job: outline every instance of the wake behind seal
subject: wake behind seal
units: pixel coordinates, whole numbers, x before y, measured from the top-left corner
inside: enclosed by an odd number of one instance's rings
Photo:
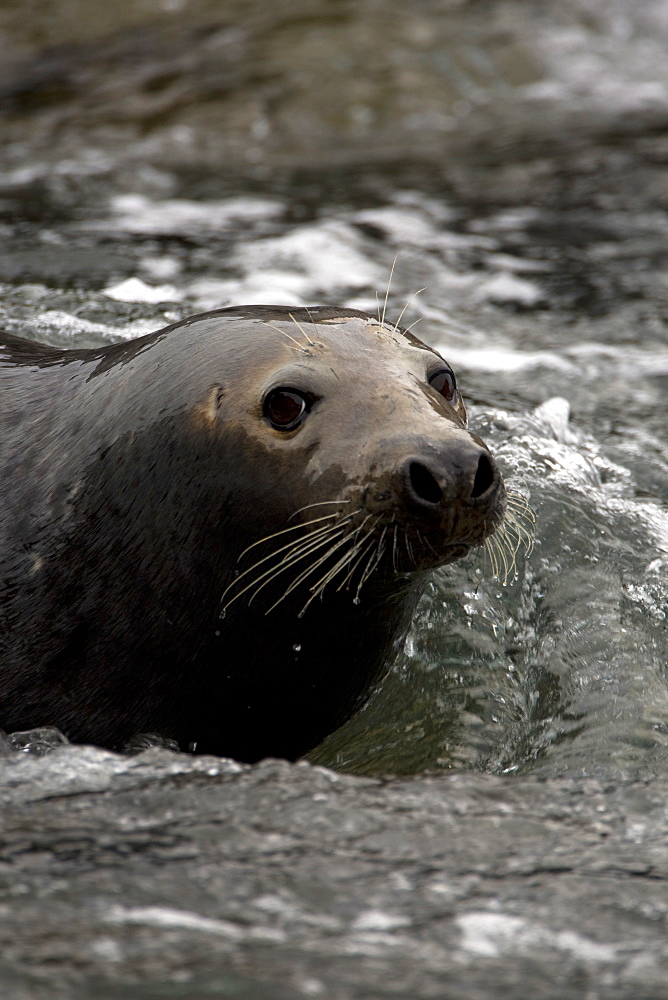
[[[346,721],[393,662],[431,568],[454,560],[485,541],[504,520],[505,494],[499,471],[484,444],[467,430],[464,406],[448,363],[411,334],[353,309],[249,306],[204,313],[129,343],[94,350],[62,351],[0,335],[1,479],[0,726],[8,731],[53,724],[73,740],[119,749],[138,732],[156,732],[186,748],[253,761],[269,755],[297,759]]]

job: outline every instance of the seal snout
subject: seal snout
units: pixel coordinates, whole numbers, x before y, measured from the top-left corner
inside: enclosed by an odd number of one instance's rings
[[[413,501],[418,503],[435,504],[440,503],[443,497],[443,492],[437,480],[427,466],[416,460],[409,460],[404,472],[405,488]]]
[[[487,497],[491,499],[500,481],[500,476],[495,463],[487,451],[473,443],[458,443],[432,458],[410,457],[401,464],[397,480],[399,492],[407,506],[416,512],[426,513],[440,509],[445,505],[456,503],[484,502]]]
[[[474,499],[482,498],[499,480],[499,474],[496,466],[493,460],[487,452],[483,451],[480,455],[471,493],[471,497]]]

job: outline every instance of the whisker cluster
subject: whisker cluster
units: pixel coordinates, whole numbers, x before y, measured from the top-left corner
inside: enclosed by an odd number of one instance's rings
[[[272,322],[265,321],[266,325],[289,340],[293,346],[292,349],[301,354],[309,354],[308,348],[316,346],[314,341],[312,340],[307,331],[298,321],[292,313],[288,313],[290,319],[306,342],[306,346],[300,342],[301,341]]]
[[[381,312],[380,298],[377,290],[375,294],[376,298],[378,320],[380,325],[384,325],[392,282],[397,262],[401,252],[402,251],[398,251],[393,260],[390,271],[383,302],[382,310]],[[410,305],[422,292],[426,291],[426,285],[410,295],[403,306],[397,320],[392,324],[398,332],[403,317]],[[422,317],[420,317],[405,331],[408,332],[421,321]]]
[[[315,346],[315,342],[311,339],[306,331],[302,326],[296,319],[292,313],[288,313],[289,317],[304,337],[308,346]],[[310,322],[313,322],[312,318]],[[310,318],[310,312],[309,315]]]
[[[426,285],[412,294],[406,301],[397,320],[396,320],[394,324],[395,328],[399,328],[402,319],[406,311],[413,300],[419,295],[426,290]]]
[[[292,349],[299,353],[307,353],[306,348],[301,345],[297,339],[284,330],[272,323],[266,321],[266,325],[288,339],[293,346]]]
[[[506,500],[506,509],[503,522],[499,528],[484,541],[483,548],[485,559],[489,559],[493,576],[497,578],[504,586],[517,575],[517,554],[522,546],[527,557],[533,550],[535,517],[533,510],[525,497],[517,491],[508,490]]]
[[[399,254],[397,251],[391,267],[385,294],[382,312],[382,316],[380,310],[380,305],[378,301],[378,297],[377,295],[378,311],[378,318],[380,326],[384,325],[390,290],[395,268]]]
[[[379,518],[369,514],[355,527],[351,527],[353,520],[362,510],[358,509],[344,515],[338,510],[289,527],[259,539],[243,551],[239,557],[239,562],[252,550],[275,539],[279,540],[278,546],[243,571],[230,583],[222,594],[220,617],[224,617],[228,607],[248,593],[248,605],[252,603],[262,590],[283,574],[292,570],[281,594],[264,613],[267,614],[304,583],[308,588],[308,598],[299,614],[300,618],[312,602],[318,597],[322,598],[326,587],[338,579],[337,591],[351,588],[359,571],[353,603],[359,604],[361,589],[379,564],[385,551],[387,527],[377,537],[374,530]],[[328,504],[341,505],[350,500],[320,501],[306,506],[301,511]],[[294,532],[294,537],[282,545],[284,537]],[[321,575],[313,582],[309,582],[320,569]]]

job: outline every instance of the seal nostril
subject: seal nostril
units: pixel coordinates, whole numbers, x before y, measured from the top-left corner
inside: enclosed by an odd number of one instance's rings
[[[471,492],[471,497],[475,499],[481,497],[492,485],[494,481],[494,467],[488,455],[484,451],[480,456],[473,485]]]
[[[411,462],[409,466],[409,479],[412,488],[417,497],[432,504],[436,504],[441,502],[443,495],[441,488],[429,470],[424,466],[417,462]]]

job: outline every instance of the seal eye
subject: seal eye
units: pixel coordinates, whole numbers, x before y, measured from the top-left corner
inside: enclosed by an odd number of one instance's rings
[[[278,388],[271,391],[266,397],[264,403],[264,415],[274,428],[284,431],[292,430],[300,423],[305,413],[309,410],[312,400],[297,390],[286,388]]]
[[[442,369],[429,377],[429,384],[449,402],[453,401],[457,392],[456,382],[454,374],[450,369]]]

